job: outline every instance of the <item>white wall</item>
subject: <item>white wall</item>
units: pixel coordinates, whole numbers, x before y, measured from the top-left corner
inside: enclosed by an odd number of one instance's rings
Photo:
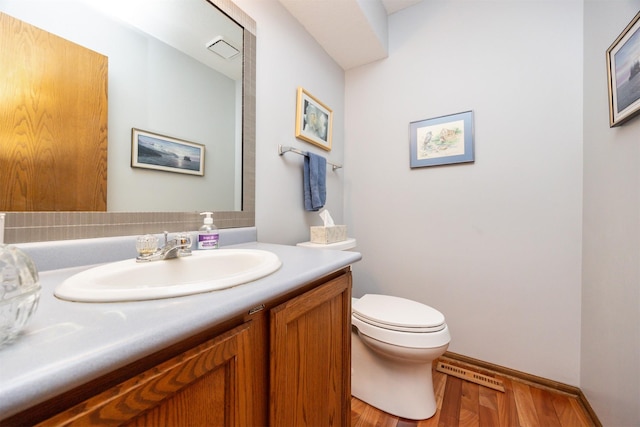
[[[289,244],[304,240],[317,214],[302,211],[300,159],[291,154],[281,158],[275,153],[279,142],[322,153],[293,137],[295,89],[300,84],[334,108],[336,123],[331,160],[345,163],[345,170],[329,177],[329,207],[357,238],[365,259],[355,266],[355,294],[381,292],[410,297],[432,305],[445,313],[453,334],[452,351],[582,387],[604,425],[638,425],[639,349],[640,216],[638,118],[619,129],[607,128],[604,51],[638,9],[639,0],[616,2],[616,9],[607,0],[579,2],[467,2],[431,0],[390,17],[390,58],[346,73],[346,89],[341,71],[276,1],[235,0],[258,24],[258,68],[257,221],[260,240]],[[470,109],[475,111],[476,163],[409,170],[408,122]],[[582,216],[584,137],[584,228]]]
[[[584,47],[584,205],[581,387],[603,424],[607,426],[640,426],[640,160],[640,118],[635,118],[618,128],[608,128],[608,100],[605,59],[606,50],[640,9],[640,0],[618,1],[613,8],[608,0],[589,0],[585,2]]]
[[[347,225],[356,238],[364,260],[354,266],[354,295],[381,292],[411,298],[443,311],[452,334],[451,351],[570,384],[579,385],[580,332],[582,147],[582,2],[498,1],[451,1],[429,0],[389,17],[390,58],[346,72],[345,213]],[[409,169],[409,122],[473,109],[475,116],[476,163],[415,169]]]
[[[256,96],[257,121],[256,136],[256,223],[259,241],[286,244],[295,244],[309,239],[309,225],[321,225],[321,220],[317,212],[305,212],[303,204],[302,169],[303,157],[292,152],[279,157],[277,150],[278,144],[289,145],[324,156],[331,162],[342,164],[344,145],[344,72],[277,0],[233,0],[237,5],[257,22],[257,63]],[[332,151],[328,152],[295,138],[296,88],[301,86],[333,110],[334,115]],[[325,206],[331,213],[337,223],[343,223],[343,170],[334,172],[327,168],[327,202]]]

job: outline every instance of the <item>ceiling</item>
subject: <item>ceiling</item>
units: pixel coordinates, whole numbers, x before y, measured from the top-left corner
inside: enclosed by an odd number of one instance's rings
[[[335,61],[345,70],[386,58],[388,53],[387,16],[418,3],[423,0],[279,0],[282,5],[297,19]]]
[[[222,37],[225,41],[238,49],[242,51],[243,41],[243,28],[215,7],[211,7],[210,3],[200,0],[191,0],[169,1],[162,2],[162,7],[157,7],[148,0],[84,0],[88,6],[127,23],[137,29],[189,55],[206,65],[235,80],[242,80],[242,55],[226,60],[210,51],[206,47],[211,41],[218,37]]]
[[[399,10],[403,9],[418,3],[423,0],[381,0],[389,16]]]

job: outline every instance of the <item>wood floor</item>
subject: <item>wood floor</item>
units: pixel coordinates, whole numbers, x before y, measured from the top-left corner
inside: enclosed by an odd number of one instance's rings
[[[352,408],[351,427],[465,427],[470,426],[505,427],[568,427],[595,426],[577,397],[498,375],[493,376],[504,383],[505,392],[498,391],[482,386],[433,370],[433,378],[438,408],[436,414],[428,420],[418,421],[407,420],[390,415],[366,404],[352,396]]]

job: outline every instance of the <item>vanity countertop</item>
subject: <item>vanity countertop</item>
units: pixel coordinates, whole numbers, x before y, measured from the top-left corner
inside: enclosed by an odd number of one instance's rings
[[[278,254],[283,266],[271,275],[256,281],[232,288],[188,296],[146,301],[107,303],[79,303],[60,300],[53,295],[54,287],[64,279],[92,266],[73,267],[41,272],[40,279],[42,290],[39,307],[29,324],[15,342],[0,348],[0,414],[5,418],[142,358],[249,310],[323,276],[347,266],[362,259],[359,253],[252,242],[227,246],[233,248],[263,249]]]

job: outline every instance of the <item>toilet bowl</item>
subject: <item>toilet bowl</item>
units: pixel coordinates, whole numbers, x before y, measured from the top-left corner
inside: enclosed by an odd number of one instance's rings
[[[450,340],[450,334],[443,315],[429,306],[407,299],[386,295],[367,294],[359,299],[353,299],[352,310],[352,395],[372,406],[390,414],[404,418],[415,420],[427,419],[434,415],[437,409],[432,379],[432,362],[447,350]]]
[[[352,362],[351,392],[353,396],[387,413],[407,419],[418,420],[428,419],[434,415],[437,408],[432,379],[432,363],[447,350],[450,340],[450,334],[443,315],[433,308],[415,301],[388,295],[367,294],[358,299],[352,299]],[[301,247],[341,250],[350,250],[356,247],[356,240],[351,238],[344,242],[322,245],[309,242],[299,243]]]

